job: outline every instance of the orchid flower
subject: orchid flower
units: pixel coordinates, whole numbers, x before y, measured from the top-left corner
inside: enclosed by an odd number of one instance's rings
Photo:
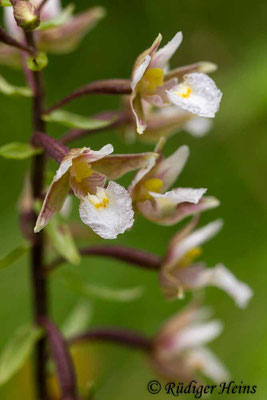
[[[66,22],[61,25],[56,26],[42,30],[37,29],[34,32],[38,49],[42,51],[61,54],[73,51],[77,46],[85,34],[90,30],[104,17],[105,13],[104,9],[101,7],[95,7],[69,18]],[[61,13],[62,9],[60,0],[48,0],[41,10],[40,21],[52,21],[58,17]],[[1,43],[0,48],[0,63],[8,65],[20,65],[20,51]],[[16,38],[19,39],[23,38],[22,31],[17,25],[13,15],[13,7],[4,7],[4,19],[5,25],[9,33]],[[31,0],[31,3],[36,7],[40,6],[41,0]]]
[[[168,62],[180,45],[182,41],[182,33],[179,31],[169,43],[159,50],[158,50],[162,37],[160,33],[151,47],[142,53],[137,59],[134,66],[132,74],[132,94],[130,99],[132,111],[136,120],[137,131],[140,135],[145,131],[146,127],[145,115],[143,106],[144,100],[158,107],[172,104],[197,115],[206,117],[213,118],[218,110],[222,95],[220,91],[216,86],[212,79],[205,74],[213,71],[217,68],[214,64],[206,62],[202,62],[168,71]]]
[[[215,286],[223,290],[233,298],[237,306],[244,308],[247,304],[252,296],[252,291],[248,285],[240,281],[222,264],[218,264],[213,268],[206,268],[205,263],[201,262],[195,262],[194,260],[201,255],[202,251],[201,245],[216,235],[222,226],[222,220],[217,220],[201,228],[194,230],[198,219],[193,219],[184,229],[176,234],[171,241],[167,251],[167,254],[160,272],[160,285],[166,298],[171,299],[182,297],[185,290],[194,290],[210,286]]]
[[[187,146],[181,146],[170,156],[165,159],[161,154],[161,150],[165,140],[161,139],[156,147],[155,152],[159,154],[158,160],[151,158],[150,162],[143,168],[139,170],[132,182],[129,189],[135,208],[146,218],[151,221],[164,225],[172,225],[180,221],[187,216],[218,206],[219,202],[215,197],[203,197],[206,191],[204,188],[197,189],[189,188],[177,188],[167,191],[174,183],[180,174],[186,162],[189,155],[189,150]]]
[[[80,205],[80,216],[83,222],[90,227],[100,236],[107,239],[111,239],[116,238],[118,234],[122,233],[132,226],[133,222],[133,214],[131,198],[127,190],[118,184],[112,181],[105,188],[106,179],[117,179],[128,172],[145,166],[151,159],[157,156],[153,153],[145,153],[125,155],[110,155],[113,151],[113,146],[109,143],[98,151],[94,151],[89,148],[73,149],[67,154],[61,163],[49,188],[43,203],[42,208],[37,220],[34,232],[38,232],[46,226],[54,213],[60,211],[71,187],[76,196],[81,200]]]
[[[180,380],[187,382],[202,379],[202,375],[216,382],[221,382],[227,380],[228,376],[228,372],[224,366],[210,350],[206,346],[206,344],[217,337],[222,332],[222,324],[219,320],[207,321],[209,315],[208,310],[199,308],[191,305],[184,310],[167,321],[163,326],[156,338],[154,346],[154,352],[152,360],[154,367],[158,373],[167,379]]]

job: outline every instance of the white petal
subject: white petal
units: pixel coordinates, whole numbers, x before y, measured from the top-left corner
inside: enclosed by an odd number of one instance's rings
[[[136,186],[151,170],[155,165],[156,161],[156,156],[150,158],[146,166],[138,171],[136,175],[132,181],[128,189],[128,190],[132,197],[134,190]],[[155,152],[156,154],[156,151]]]
[[[58,181],[69,169],[72,165],[72,158],[65,158],[61,163],[58,169],[54,178],[54,181]]]
[[[180,45],[182,41],[183,37],[182,32],[178,32],[173,38],[172,40],[168,42],[165,46],[158,51],[156,53],[152,60],[151,65],[151,67],[156,68],[164,68],[170,59],[176,51]]]
[[[148,54],[144,59],[142,63],[138,66],[134,72],[131,85],[132,91],[134,91],[137,85],[142,78],[150,62],[151,58]]]
[[[192,136],[197,137],[202,137],[211,130],[212,126],[212,120],[208,118],[195,116],[195,117],[191,119],[187,122],[185,124],[183,127],[184,130],[192,135]]]
[[[222,331],[222,323],[217,320],[204,323],[197,323],[185,328],[181,331],[177,333],[175,342],[176,345],[174,351],[178,351],[190,348],[199,346],[207,343],[211,341],[220,335]]]
[[[189,150],[188,146],[184,145],[176,150],[172,155],[163,160],[158,163],[155,173],[155,176],[163,181],[162,191],[164,191],[171,187],[179,176],[185,165],[189,156]]]
[[[207,190],[207,189],[178,188],[176,188],[163,194],[158,193],[150,192],[149,193],[152,197],[158,200],[162,199],[166,199],[170,201],[171,203],[175,204],[179,204],[185,202],[187,202],[197,204]]]
[[[219,359],[209,350],[207,348],[201,347],[202,348],[195,349],[191,351],[187,354],[187,359],[186,361],[187,365],[193,369],[197,369],[201,371],[204,375],[216,382],[220,383],[228,380],[229,376],[228,372],[225,367]]]
[[[105,191],[107,197],[110,203],[104,208],[96,208],[94,204],[89,200],[89,196],[83,199],[80,204],[80,217],[84,223],[92,228],[92,230],[104,239],[115,239],[117,235],[123,233],[133,225],[134,219],[134,214],[132,208],[132,203],[131,198],[127,190],[115,182],[111,181]]]
[[[215,286],[223,290],[234,299],[235,303],[241,308],[245,308],[253,295],[251,288],[247,284],[240,281],[222,264],[217,264],[214,268],[210,268],[205,270],[200,274],[197,282],[195,287],[203,287],[207,285]]]
[[[183,83],[166,92],[170,102],[194,114],[205,117],[214,118],[217,111],[218,111],[222,95],[221,91],[216,87],[215,82],[211,78],[206,75],[202,73],[190,73],[192,74],[185,75]],[[179,93],[183,92],[185,87],[191,90],[191,93],[186,97],[182,97]]]
[[[99,160],[111,154],[114,150],[113,146],[110,144],[108,144],[104,146],[98,151],[94,151],[89,148],[87,154],[85,154],[85,158],[87,162],[91,163]]]

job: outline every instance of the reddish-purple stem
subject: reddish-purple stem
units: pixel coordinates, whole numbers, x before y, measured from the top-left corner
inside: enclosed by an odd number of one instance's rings
[[[103,327],[105,328],[97,328],[86,331],[73,337],[69,340],[69,344],[81,343],[85,342],[98,341],[103,341],[110,342],[140,350],[147,351],[151,351],[153,346],[153,339],[147,337],[137,332],[119,328]]]
[[[136,266],[150,270],[155,271],[159,270],[161,266],[162,260],[160,257],[152,253],[145,252],[141,250],[123,246],[119,245],[108,246],[102,245],[104,246],[99,245],[97,246],[92,246],[80,249],[79,251],[81,255],[92,256],[100,256],[104,257],[113,258],[117,260],[123,261]],[[46,267],[46,271],[50,272],[66,261],[64,258],[58,258],[55,260]]]
[[[52,321],[47,318],[39,318],[39,324],[44,327],[47,334],[51,353],[53,359],[55,364],[60,388],[61,390],[61,400],[77,400],[77,390],[75,370],[73,364],[71,357],[69,353],[67,344],[64,339],[62,335],[56,326]]]
[[[49,108],[46,112],[46,115],[60,108],[73,100],[86,95],[91,94],[108,94],[106,95],[115,94],[131,94],[131,81],[124,79],[109,79],[107,80],[96,81],[91,83],[76,90],[59,101]]]
[[[0,41],[10,46],[14,47],[18,49],[26,52],[30,54],[30,55],[34,55],[35,53],[35,52],[34,48],[30,45],[24,45],[24,44],[19,42],[16,40],[11,36],[0,26]]]

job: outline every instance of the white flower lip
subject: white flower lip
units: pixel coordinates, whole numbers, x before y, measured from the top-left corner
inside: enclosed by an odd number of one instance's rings
[[[169,101],[175,105],[180,107],[185,110],[202,117],[214,118],[216,113],[219,109],[222,93],[217,87],[214,81],[210,77],[203,73],[192,73],[185,76],[183,82],[170,90],[166,91]]]
[[[120,185],[110,180],[108,187],[100,192],[99,196],[92,196],[84,198],[81,202],[79,210],[81,219],[86,225],[90,226],[92,230],[104,239],[115,239],[119,234],[123,233],[133,225],[134,219],[134,213],[132,209],[132,203],[131,198],[127,190]],[[102,205],[101,201],[106,195],[106,204]],[[92,198],[96,197],[96,199]]]

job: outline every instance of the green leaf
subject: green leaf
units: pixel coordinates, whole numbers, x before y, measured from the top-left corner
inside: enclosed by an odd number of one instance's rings
[[[12,142],[7,144],[0,147],[0,156],[1,156],[8,159],[15,159],[20,160],[28,158],[33,156],[42,152],[41,148],[36,148],[26,143]]]
[[[95,285],[87,282],[76,274],[70,272],[65,271],[62,275],[63,280],[66,285],[70,289],[74,291],[79,294],[89,298],[96,298],[104,300],[114,301],[119,302],[128,302],[136,300],[142,296],[143,292],[143,287],[138,287],[123,289],[117,289],[104,286]]]
[[[90,304],[82,302],[77,305],[72,311],[64,322],[62,326],[61,330],[65,338],[69,338],[81,332],[87,328],[91,319],[92,315],[92,309]]]
[[[12,5],[9,0],[0,0],[0,6],[5,7],[11,7]]]
[[[70,112],[63,110],[57,110],[47,115],[42,118],[48,122],[55,122],[70,128],[86,129],[96,129],[104,127],[109,125],[115,120],[110,120],[106,121],[92,118],[83,116]]]
[[[59,215],[55,215],[47,226],[46,231],[50,239],[52,245],[62,257],[68,261],[72,264],[77,265],[80,263],[80,256],[72,236],[69,228],[67,224],[62,221]]]
[[[4,257],[0,258],[0,269],[2,269],[6,268],[11,265],[17,261],[29,250],[30,246],[28,243],[25,243],[20,245],[11,251],[6,255]]]
[[[32,96],[32,92],[30,88],[26,87],[13,86],[6,81],[2,75],[0,75],[0,92],[6,95],[11,96],[19,96],[30,97]]]
[[[4,348],[0,356],[0,385],[4,384],[21,368],[26,361],[32,351],[35,344],[42,335],[42,329],[39,328],[32,325],[26,325],[19,328],[10,339]]]
[[[38,30],[45,30],[57,27],[62,25],[68,22],[70,19],[73,13],[75,6],[74,4],[69,4],[66,8],[62,10],[62,11],[59,15],[54,18],[44,21],[41,22],[38,28]]]
[[[30,70],[35,71],[40,71],[45,68],[48,64],[48,58],[45,52],[39,52],[36,56],[27,58],[27,65]]]

